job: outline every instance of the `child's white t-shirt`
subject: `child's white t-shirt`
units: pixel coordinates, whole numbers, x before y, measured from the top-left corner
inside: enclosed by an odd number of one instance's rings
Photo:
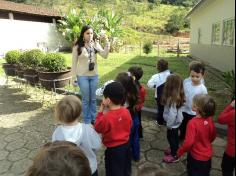
[[[184,88],[185,98],[186,101],[183,108],[183,112],[184,112],[191,115],[196,115],[196,112],[192,111],[192,105],[193,97],[197,94],[208,94],[207,89],[203,83],[199,84],[201,85],[194,86],[192,83],[191,79],[187,79],[189,78],[185,79],[183,84]]]
[[[147,86],[150,88],[156,88],[165,83],[168,76],[171,74],[169,70],[167,70],[162,72],[161,72],[154,75],[148,80]],[[157,94],[155,90],[155,99],[157,96]]]
[[[88,124],[86,124],[78,123],[78,124],[70,126],[60,125],[56,128],[52,136],[52,141],[68,141],[76,144],[85,154],[89,161],[91,170],[93,174],[97,169],[97,161],[95,151],[99,149],[101,146],[101,139],[98,133]]]

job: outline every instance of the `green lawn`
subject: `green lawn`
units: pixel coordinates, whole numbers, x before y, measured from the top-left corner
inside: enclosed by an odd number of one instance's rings
[[[147,82],[153,74],[158,73],[155,66],[157,61],[157,55],[156,51],[148,55],[142,54],[140,57],[139,51],[135,51],[130,53],[124,54],[126,53],[110,53],[108,59],[103,59],[100,57],[98,57],[98,65],[99,77],[100,81],[99,82],[99,86],[103,85],[103,83],[107,81],[115,78],[118,73],[123,71],[127,71],[129,67],[135,65],[142,66],[144,73],[143,77],[141,79],[141,83],[146,86],[147,91],[147,96],[145,102],[145,106],[148,107],[155,108],[156,106],[154,99],[154,90],[147,88],[146,85]],[[230,100],[224,92],[225,86],[223,82],[219,77],[220,73],[215,71],[215,70],[207,67],[206,75],[205,78],[205,82],[208,89],[210,95],[213,96],[217,103],[217,108],[216,117],[221,110],[228,104]],[[180,75],[183,79],[188,77],[188,65],[191,60],[183,54],[180,58],[177,58],[175,54],[171,54],[161,51],[160,54],[161,58],[168,60],[170,70]],[[66,57],[67,65],[71,67],[71,53],[62,53]],[[2,67],[0,67],[0,75],[4,74],[3,73]],[[0,64],[1,64],[5,61],[1,59]]]
[[[108,80],[114,79],[119,72],[126,71],[128,70],[128,68],[135,65],[142,66],[143,70],[144,70],[144,74],[140,81],[141,81],[142,84],[146,86],[147,81],[149,80],[151,76],[157,72],[155,65],[156,65],[157,60],[156,53],[154,52],[148,55],[147,56],[143,54],[141,57],[138,53],[139,52],[135,52],[130,54],[118,53],[110,53],[109,58],[107,59],[102,59],[100,56],[98,59],[98,65],[99,77],[100,81],[99,82],[99,86],[104,85],[102,84]],[[184,78],[188,76],[188,60],[185,59],[185,57],[177,58],[172,54],[165,54],[163,50],[160,55],[166,56],[161,58],[168,60],[170,67],[170,69],[174,72],[179,74]],[[145,102],[145,106],[150,107],[155,107],[155,102],[153,101],[154,91],[153,89],[150,89],[146,87],[147,91],[147,97]],[[66,57],[67,63],[70,67],[71,65],[71,54],[64,54]]]
[[[129,67],[135,65],[142,66],[144,73],[143,77],[141,79],[141,83],[146,86],[147,92],[147,96],[145,102],[145,106],[148,107],[155,108],[156,106],[154,99],[154,90],[147,88],[146,84],[148,80],[151,76],[157,72],[155,65],[157,60],[157,54],[158,53],[154,52],[148,55],[142,54],[142,57],[138,51],[131,53],[127,54],[121,53],[110,53],[109,58],[107,59],[98,58],[98,62],[99,66],[98,66],[100,82],[99,80],[99,86],[103,85],[107,80],[114,79],[118,73],[123,71],[127,71]],[[217,103],[216,118],[221,110],[222,111],[225,106],[229,103],[229,98],[223,94],[218,92],[224,90],[225,86],[223,82],[217,75],[221,75],[218,73],[212,72],[212,69],[207,67],[206,75],[205,78],[205,82],[208,89],[210,95],[213,96]],[[185,55],[181,55],[178,59],[175,54],[171,54],[161,51],[160,56],[168,61],[170,70],[180,75],[183,79],[188,77],[188,65],[191,60]],[[71,67],[71,54],[64,54],[67,59],[67,64]]]

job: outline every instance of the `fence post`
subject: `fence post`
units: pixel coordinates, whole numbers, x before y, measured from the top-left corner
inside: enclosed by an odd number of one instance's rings
[[[158,59],[160,55],[159,42],[159,40],[157,43],[158,47],[157,45],[158,49],[157,47],[158,51]]]
[[[179,57],[180,53],[180,51],[179,40],[178,38],[177,49],[177,57]]]

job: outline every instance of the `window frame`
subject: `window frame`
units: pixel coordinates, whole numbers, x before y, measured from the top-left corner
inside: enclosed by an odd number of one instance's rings
[[[231,46],[229,47],[235,46],[235,19],[233,18],[227,18],[229,19],[225,19],[223,20],[222,29],[222,40],[221,44],[224,46]],[[228,21],[233,21],[233,44],[230,44],[224,43],[224,38],[225,24],[224,26],[225,22],[227,22]]]
[[[221,22],[219,21],[212,24],[212,29],[211,42],[212,45],[221,45],[222,41],[221,43]],[[219,34],[218,38],[219,36],[219,41],[216,43],[214,43],[214,25],[219,25],[219,33],[218,36]]]

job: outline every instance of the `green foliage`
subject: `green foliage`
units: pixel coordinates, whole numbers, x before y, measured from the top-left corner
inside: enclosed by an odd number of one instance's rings
[[[184,18],[186,14],[186,11],[183,9],[176,9],[171,15],[167,22],[167,25],[166,23],[165,28],[166,32],[171,33],[171,34],[178,31],[189,27],[189,22],[188,20]]]
[[[149,43],[145,43],[143,47],[143,52],[146,54],[148,54],[152,52],[153,48],[153,47],[152,43],[148,42]]]
[[[43,59],[42,62],[42,69],[45,71],[54,72],[66,70],[67,66],[66,68],[66,62],[65,58],[62,54],[58,53],[47,53]]]
[[[5,59],[8,64],[14,64],[18,63],[19,58],[21,54],[20,51],[16,50],[10,50],[12,51],[8,51],[5,56]]]
[[[25,69],[26,62],[27,60],[27,55],[28,51],[25,51],[20,55],[18,65],[23,69]]]
[[[37,69],[41,64],[42,60],[44,56],[44,54],[41,50],[37,49],[31,49],[33,50],[29,50],[25,51],[20,55],[18,64],[21,68],[26,69]]]
[[[26,68],[33,69],[37,69],[40,65],[44,56],[44,54],[41,50],[37,49],[33,49],[26,52],[26,57],[24,61],[24,65],[22,65]]]
[[[68,13],[63,15],[63,20],[58,20],[59,23],[58,26],[57,25],[59,31],[62,32],[63,36],[65,36],[65,39],[72,43],[79,37],[81,29],[84,24],[86,24],[86,18],[85,20],[86,13],[87,12],[83,10],[79,11],[75,9],[71,9]]]
[[[234,97],[235,95],[235,74],[233,70],[225,72],[223,74],[224,81],[227,86],[227,89],[230,93],[233,98],[236,98]]]

